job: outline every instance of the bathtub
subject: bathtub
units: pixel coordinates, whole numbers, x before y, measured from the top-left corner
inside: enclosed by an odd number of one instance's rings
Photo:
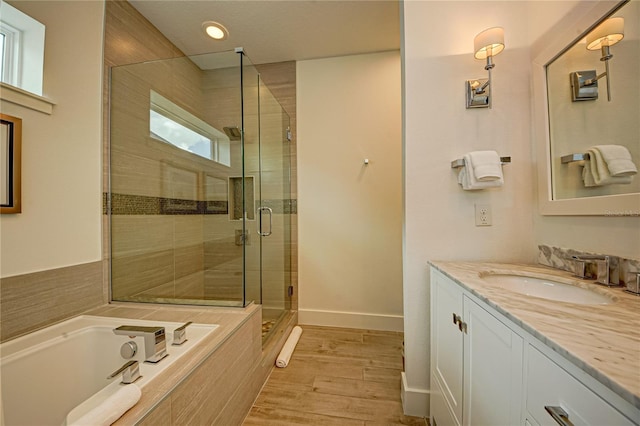
[[[0,422],[6,426],[29,425],[51,425],[58,426],[72,422],[86,413],[121,387],[121,377],[106,379],[110,374],[120,368],[127,360],[120,355],[120,346],[132,340],[138,345],[138,352],[132,359],[139,361],[141,377],[134,384],[143,388],[156,376],[179,359],[219,326],[208,324],[192,324],[187,327],[187,341],[180,346],[172,346],[173,332],[181,323],[92,316],[80,316],[7,342],[0,346],[0,373],[1,389]],[[114,334],[113,329],[122,325],[165,326],[168,356],[156,364],[144,362],[144,343],[142,337],[131,338]]]

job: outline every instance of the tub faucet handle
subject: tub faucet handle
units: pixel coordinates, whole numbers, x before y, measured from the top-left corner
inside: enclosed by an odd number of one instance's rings
[[[175,329],[173,333],[173,341],[172,345],[181,345],[185,342],[187,341],[186,328],[188,326],[193,323],[190,321]]]
[[[139,369],[139,365],[138,361],[130,360],[117,370],[108,376],[107,379],[111,379],[118,376],[122,372],[122,378],[121,383],[126,384],[130,384],[134,382],[141,377]]]

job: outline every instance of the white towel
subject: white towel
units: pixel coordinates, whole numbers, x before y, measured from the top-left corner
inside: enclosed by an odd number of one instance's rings
[[[141,394],[140,388],[134,384],[123,385],[112,395],[105,399],[105,401],[85,414],[74,422],[68,424],[68,426],[108,426],[117,421],[120,417],[140,400]]]
[[[276,360],[276,366],[280,368],[285,368],[288,364],[302,332],[302,328],[298,326],[295,326],[292,331],[284,345]]]
[[[638,171],[636,165],[633,163],[631,155],[629,151],[625,146],[617,145],[599,145],[591,148],[592,149],[597,149],[600,153],[606,165],[611,176],[615,177],[624,176],[629,176],[637,174]]]
[[[477,190],[494,187],[498,187],[503,185],[504,181],[502,177],[498,179],[485,181],[478,181],[473,174],[473,170],[472,161],[469,154],[468,154],[463,157],[465,165],[460,171],[458,175],[458,182],[464,190]]]
[[[589,156],[589,160],[584,162],[585,164],[582,175],[585,187],[592,187],[615,184],[631,184],[633,177],[632,175],[624,176],[612,176],[610,173],[606,163],[599,149],[593,147],[586,150]]]
[[[474,151],[467,154],[471,163],[473,172],[472,175],[479,182],[499,180],[503,179],[501,160],[496,151]]]

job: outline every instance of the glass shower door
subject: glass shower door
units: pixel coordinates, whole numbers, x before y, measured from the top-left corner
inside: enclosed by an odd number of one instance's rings
[[[267,331],[276,324],[291,307],[290,287],[291,283],[291,207],[290,159],[290,122],[289,117],[267,87],[259,80],[260,132],[260,166],[258,223],[261,250],[261,297],[263,308],[263,330]]]

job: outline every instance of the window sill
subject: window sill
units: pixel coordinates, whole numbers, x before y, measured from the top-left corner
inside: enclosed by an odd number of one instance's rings
[[[0,100],[8,102],[50,115],[52,114],[55,103],[49,99],[18,88],[14,86],[0,82]]]

